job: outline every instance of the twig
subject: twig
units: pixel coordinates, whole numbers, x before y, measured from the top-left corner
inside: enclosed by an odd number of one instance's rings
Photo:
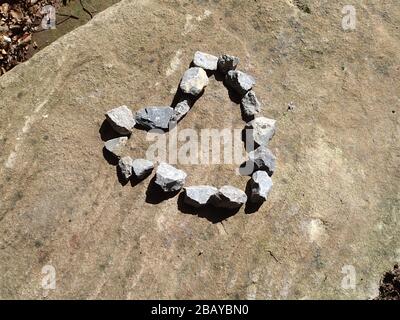
[[[82,8],[90,17],[92,20],[93,16],[92,13],[87,9],[85,7],[82,1],[83,0],[80,0],[80,4]]]

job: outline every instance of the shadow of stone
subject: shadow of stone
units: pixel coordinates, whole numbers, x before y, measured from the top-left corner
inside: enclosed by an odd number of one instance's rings
[[[248,122],[254,120],[255,116],[253,115],[254,116],[250,116],[246,115],[243,111],[243,107],[241,103],[240,107],[241,113],[241,117],[243,121],[247,123]]]
[[[264,202],[264,201],[255,202],[251,202],[250,200],[251,194],[251,179],[249,179],[248,183],[247,181],[245,192],[248,198],[248,199],[245,205],[245,209],[244,210],[246,214],[251,214],[258,211]]]
[[[131,176],[130,181],[132,187],[134,187],[139,184],[145,180],[150,176],[152,172],[149,172],[147,175],[141,178],[136,177],[134,174]]]
[[[119,183],[123,186],[125,186],[129,181],[129,179],[126,179],[122,173],[120,168],[117,164],[116,169],[117,176]]]
[[[172,192],[164,192],[155,182],[155,175],[151,180],[148,187],[146,191],[146,197],[145,201],[148,203],[153,204],[158,204],[175,196],[180,192],[180,190]]]
[[[178,209],[181,212],[185,214],[197,215],[198,217],[206,219],[212,223],[216,223],[221,222],[236,214],[240,208],[234,209],[225,209],[217,208],[211,205],[208,205],[203,207],[197,208],[187,205],[184,201],[185,193],[180,193],[177,201]]]
[[[115,166],[118,165],[118,161],[119,161],[118,157],[116,156],[105,148],[104,146],[102,151],[104,159],[111,165]]]
[[[122,135],[116,132],[112,127],[107,120],[108,119],[105,119],[102,124],[99,130],[99,132],[100,136],[103,142],[107,141],[111,139],[117,138],[123,136],[130,136],[128,135]]]

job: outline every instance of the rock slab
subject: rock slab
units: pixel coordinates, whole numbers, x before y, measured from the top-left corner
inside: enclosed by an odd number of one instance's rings
[[[106,113],[105,115],[108,121],[114,130],[119,133],[124,135],[126,134],[130,134],[132,130],[135,125],[135,120],[133,116],[132,112],[127,106],[123,105],[123,106],[118,107],[111,110]]]
[[[204,206],[210,203],[210,199],[218,193],[218,189],[212,186],[202,185],[198,186],[194,186],[186,187],[185,190],[184,199],[184,203],[197,208]]]
[[[164,131],[168,131],[170,122],[173,118],[175,113],[174,109],[168,106],[164,106],[160,107],[155,106],[153,107],[147,107],[139,110],[136,114],[136,122],[141,125],[147,129],[160,129]]]
[[[198,96],[204,89],[208,84],[210,82],[206,73],[202,68],[196,67],[192,67],[185,71],[180,84],[180,87],[183,92],[194,96]]]
[[[197,51],[194,55],[193,64],[194,66],[202,68],[205,70],[208,70],[213,71],[217,70],[218,64],[218,57],[217,57],[213,55]]]
[[[158,167],[156,172],[156,176],[155,183],[165,192],[172,192],[180,190],[183,186],[185,182],[187,175],[183,170],[180,170],[171,165],[164,162],[161,162]]]

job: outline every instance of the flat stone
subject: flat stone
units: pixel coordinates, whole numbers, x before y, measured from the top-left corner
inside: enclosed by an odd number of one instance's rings
[[[184,185],[187,174],[183,171],[176,168],[175,167],[164,162],[161,162],[158,167],[156,173],[156,178],[155,182],[163,191],[167,192],[171,192],[180,190]]]
[[[213,71],[217,70],[218,62],[218,57],[217,57],[213,55],[197,51],[194,55],[193,64],[197,67],[204,68],[202,69]]]
[[[135,125],[135,120],[133,116],[132,112],[127,106],[123,105],[123,106],[118,107],[111,110],[106,113],[105,115],[108,121],[112,127],[115,131],[121,134],[130,134],[132,130]]]
[[[185,192],[184,203],[197,208],[203,206],[204,206],[210,203],[210,199],[218,192],[218,189],[212,186],[202,185],[197,186],[185,187]]]
[[[130,156],[126,156],[124,157],[123,157],[119,160],[118,165],[121,173],[126,180],[128,180],[132,175],[133,164],[133,160]]]
[[[221,73],[225,74],[229,71],[231,70],[235,70],[240,60],[238,57],[233,56],[224,54],[225,55],[220,56],[218,60],[218,69]]]
[[[243,113],[245,116],[250,117],[254,116],[258,113],[259,113],[261,106],[261,104],[257,98],[255,93],[252,89],[245,94],[241,101],[241,105]]]
[[[255,79],[251,76],[241,71],[233,70],[229,70],[225,78],[226,84],[234,90],[241,96],[245,95],[248,91],[252,89],[255,84]]]
[[[178,122],[179,121],[188,113],[190,109],[190,105],[188,101],[186,100],[180,101],[182,102],[177,103],[174,109],[174,113],[172,117],[172,121]]]
[[[211,201],[214,206],[220,208],[231,209],[235,209],[240,207],[247,202],[247,197],[246,193],[241,190],[237,188],[232,186],[227,185],[220,188],[215,196],[212,197]]]
[[[119,137],[107,141],[104,143],[104,147],[110,152],[116,156],[119,157],[122,155],[123,151],[128,140],[128,138],[126,137]]]
[[[259,146],[256,150],[249,152],[249,159],[246,166],[248,169],[247,174],[251,174],[256,171],[260,170],[265,171],[271,176],[275,170],[275,166],[276,158],[272,152],[268,148],[264,146]]]
[[[152,171],[154,167],[154,163],[152,161],[145,159],[134,159],[132,163],[133,175],[134,173],[135,177],[140,179],[144,178],[149,175]]]
[[[165,131],[169,129],[169,124],[175,113],[174,109],[168,106],[157,107],[157,106],[147,107],[139,110],[136,114],[136,122],[148,129],[161,129]]]
[[[262,202],[266,200],[271,189],[273,185],[272,179],[270,177],[265,171],[257,171],[252,174],[252,176],[250,184],[251,191],[250,200],[251,202],[256,203]]]
[[[207,75],[205,71],[201,68],[197,67],[192,67],[185,71],[180,84],[180,87],[183,92],[187,94],[192,94],[190,95],[196,96],[200,94],[208,84],[209,80]]]
[[[275,133],[275,128],[276,120],[263,117],[258,117],[251,121],[246,124],[246,134],[245,132],[247,142],[253,142],[257,146],[267,146],[269,142]]]

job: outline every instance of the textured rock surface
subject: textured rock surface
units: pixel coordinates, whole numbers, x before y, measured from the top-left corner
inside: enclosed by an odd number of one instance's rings
[[[357,30],[341,31],[342,5],[335,1],[307,0],[313,14],[306,14],[287,1],[230,1],[186,2],[150,1],[124,1],[97,15],[86,25],[61,38],[0,78],[0,275],[0,298],[5,299],[29,298],[66,299],[300,299],[315,298],[366,299],[377,294],[380,277],[394,266],[400,241],[399,200],[399,149],[398,74],[400,41],[396,22],[400,14],[398,1],[357,1]],[[266,202],[254,214],[244,214],[245,206],[221,224],[179,211],[176,197],[154,204],[145,200],[149,179],[133,187],[120,185],[115,176],[115,168],[103,158],[99,129],[110,106],[126,104],[134,111],[158,101],[169,104],[181,77],[200,45],[203,51],[228,53],[241,58],[240,67],[258,78],[257,97],[269,103],[265,116],[277,119],[279,128],[269,146],[277,155],[277,169],[273,176],[274,186]],[[221,83],[210,81],[209,87],[178,126],[185,128],[244,128],[237,104],[232,103]],[[235,175],[236,165],[189,165],[178,165],[188,173],[187,185],[235,185],[244,188],[250,177]],[[126,153],[134,158],[144,157],[148,147],[145,131],[136,130],[127,144],[134,149]],[[43,266],[52,264],[56,270],[56,290],[42,290]],[[342,288],[343,266],[355,267],[358,282],[354,290]],[[292,112],[286,109],[291,100],[298,106]]]
[[[113,109],[109,111],[105,114],[108,121],[115,131],[121,134],[129,134],[132,130],[135,125],[135,121],[132,112],[127,106],[124,105]]]
[[[251,183],[251,190],[250,201],[255,203],[264,201],[266,200],[271,189],[273,185],[272,179],[270,177],[265,171],[257,171],[252,174]]]
[[[123,157],[119,160],[118,165],[121,173],[126,180],[127,180],[132,176],[133,164],[133,160],[131,157],[127,156]]]
[[[196,96],[200,94],[208,84],[209,82],[206,72],[201,68],[197,67],[193,67],[186,70],[184,74],[181,81],[180,86],[181,89],[184,93],[189,94]]]
[[[190,109],[190,105],[188,101],[189,100],[183,100],[176,104],[175,108],[174,109],[174,115],[172,116],[172,120],[177,122],[181,120],[189,111]]]
[[[253,76],[249,75],[248,74],[241,71],[235,70],[230,70],[227,74],[225,80],[226,80],[226,84],[234,90],[240,95],[244,95],[245,94],[250,90],[252,89],[255,84],[255,80]]]
[[[218,57],[215,56],[210,54],[197,51],[194,55],[193,64],[197,67],[204,68],[202,69],[213,71],[217,70],[218,62]]]
[[[241,105],[243,113],[246,117],[250,117],[254,116],[258,113],[259,113],[261,106],[261,104],[257,98],[255,92],[251,90],[252,91],[247,92],[241,101]]]
[[[275,130],[276,120],[263,117],[258,117],[251,121],[246,124],[246,137],[247,141],[253,141],[255,146],[267,146],[269,142],[275,134]]]
[[[235,70],[240,61],[241,60],[237,57],[229,55],[223,54],[225,55],[220,56],[218,60],[218,69],[221,73],[225,74],[229,71],[231,70]]]
[[[169,125],[174,116],[174,109],[170,107],[166,106],[160,107],[147,107],[140,110],[136,113],[136,122],[148,129],[160,129],[165,131],[169,129]]]
[[[211,199],[212,203],[215,207],[229,209],[235,209],[240,208],[244,204],[245,204],[247,200],[247,196],[245,192],[237,188],[232,186],[227,185],[220,188],[217,194]]]
[[[251,169],[250,170],[249,175],[253,172],[258,170],[262,170],[266,171],[270,176],[274,173],[275,169],[276,158],[274,154],[268,148],[264,146],[261,146],[259,147],[253,151],[249,152],[249,159],[247,168]]]
[[[155,182],[163,191],[168,192],[172,192],[180,190],[183,186],[185,182],[187,175],[183,170],[178,169],[173,166],[163,162],[161,162],[157,168],[156,173],[156,177]]]
[[[218,189],[212,186],[201,185],[199,186],[195,186],[185,187],[185,193],[184,202],[189,205],[195,207],[201,207],[206,205],[210,203],[210,198],[215,195],[218,191]]]
[[[107,141],[104,143],[104,147],[110,152],[116,156],[119,157],[122,155],[125,148],[126,142],[127,144],[128,138],[126,137],[119,137],[117,138],[111,139]]]
[[[135,159],[132,164],[133,174],[134,172],[135,177],[141,179],[145,177],[150,174],[154,167],[154,163],[152,161],[145,159]]]

